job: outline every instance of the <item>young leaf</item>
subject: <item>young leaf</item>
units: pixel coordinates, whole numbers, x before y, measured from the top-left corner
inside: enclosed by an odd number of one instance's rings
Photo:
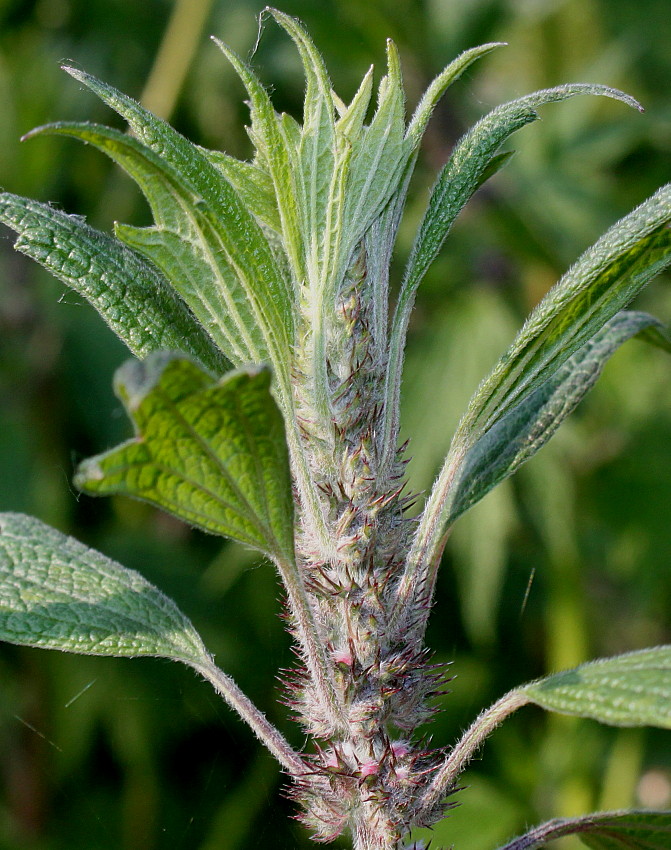
[[[642,312],[623,311],[611,319],[594,337],[567,360],[555,374],[509,411],[478,439],[462,458],[457,471],[453,475],[448,498],[451,504],[445,523],[449,528],[457,517],[482,498],[497,484],[515,472],[519,466],[534,455],[553,435],[561,423],[575,408],[599,377],[607,361],[620,346],[633,336],[639,334],[643,337],[655,330],[658,336],[649,340],[671,351],[671,344],[662,324],[652,316]]]
[[[518,692],[532,702],[548,710],[595,719],[603,723],[619,726],[653,726],[671,729],[671,646],[662,646],[587,663],[571,670],[552,675],[519,688]]]
[[[115,389],[133,421],[137,436],[124,444],[81,463],[75,478],[76,486],[94,495],[124,494],[150,502],[207,531],[233,538],[281,560],[293,562],[293,504],[283,421],[270,392],[269,370],[231,372],[217,381],[187,358],[165,353],[150,356],[145,362],[129,361],[116,372]]]
[[[550,291],[530,316],[508,350],[474,395],[455,437],[453,446],[468,446],[513,407],[527,397],[561,367],[563,363],[634,297],[643,287],[671,261],[671,183],[667,185],[607,231],[577,262]]]
[[[555,819],[539,826],[527,833],[514,839],[498,850],[534,850],[545,845],[549,841],[570,835],[576,835],[585,844],[593,850],[671,850],[671,811],[638,811],[632,810],[621,812],[603,812],[570,819]]]
[[[118,236],[158,266],[234,365],[270,359],[279,372],[286,364],[288,345],[287,330],[292,324],[286,322],[280,272],[259,226],[238,200],[238,210],[225,209],[224,204],[208,204],[185,178],[150,148],[127,135],[107,127],[88,124],[62,123],[39,128],[32,133],[53,133],[72,136],[97,147],[124,168],[145,193],[156,221],[157,227],[141,228],[118,225],[116,231]],[[233,189],[219,177],[221,185]]]
[[[417,290],[428,268],[438,254],[457,216],[478,187],[504,163],[505,159],[497,156],[497,151],[511,134],[538,118],[537,108],[547,103],[561,101],[580,94],[602,95],[620,100],[637,108],[641,108],[635,99],[617,90],[603,86],[588,84],[571,84],[537,92],[499,106],[474,125],[457,144],[440,174],[432,191],[428,206],[415,238],[402,283],[393,318],[390,340],[389,364],[387,370],[385,435],[384,440],[386,455],[395,450],[396,435],[391,433],[398,427],[392,415],[398,404],[403,353],[408,325]]]
[[[32,517],[13,513],[2,513],[0,517],[0,641],[85,654],[134,657],[141,656],[157,656],[182,661],[190,665],[206,665],[210,663],[209,656],[193,626],[171,601],[141,576]]]
[[[20,234],[13,247],[37,261],[90,302],[115,333],[125,342],[134,355],[141,357],[160,349],[182,350],[198,359],[206,367],[219,375],[231,367],[190,311],[154,266],[112,237],[89,226],[80,217],[68,215],[45,204],[5,193],[0,195],[0,220]]]

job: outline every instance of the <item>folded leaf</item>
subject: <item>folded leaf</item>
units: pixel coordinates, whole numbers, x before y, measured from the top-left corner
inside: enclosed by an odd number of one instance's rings
[[[276,321],[288,329],[292,328],[294,295],[288,280],[284,278],[260,229],[232,185],[219,173],[200,148],[189,141],[167,123],[142,107],[139,103],[111,86],[77,69],[64,66],[64,70],[85,85],[127,121],[136,136],[179,175],[179,182],[186,191],[192,189],[197,195],[196,205],[201,211],[205,208],[217,224],[218,236],[222,240],[227,257],[239,276],[241,284],[250,300],[258,299],[260,310],[267,314],[271,326]]]
[[[154,266],[112,237],[91,227],[80,217],[68,215],[45,204],[5,193],[0,195],[0,219],[19,234],[14,247],[40,263],[58,278],[87,299],[136,356],[143,357],[154,351],[164,349],[181,350],[196,357],[205,367],[219,374],[231,367],[190,311]]]
[[[200,638],[189,621],[170,600],[141,576],[32,517],[13,513],[2,513],[0,517],[0,641],[85,654],[135,657],[140,656],[157,656],[182,661],[190,665],[207,665],[210,660]]]
[[[453,443],[454,448],[472,445],[481,434],[555,373],[567,359],[591,338],[657,274],[671,262],[671,183],[667,185],[607,231],[577,262],[550,291],[530,316],[506,353],[475,393]]]
[[[544,845],[549,841],[570,835],[576,835],[585,844],[593,850],[669,850],[671,846],[671,811],[633,811],[597,813],[570,819],[558,819],[550,821],[511,841],[498,850],[533,850]]]
[[[285,366],[288,356],[287,322],[280,311],[283,301],[281,277],[269,246],[251,215],[239,204],[240,209],[217,215],[218,207],[207,203],[184,177],[150,148],[127,135],[107,127],[88,124],[61,123],[40,128],[33,132],[69,135],[96,146],[125,169],[144,191],[158,226],[146,228],[117,225],[116,235],[159,267],[232,363],[237,366],[270,359],[278,370]]]
[[[293,562],[293,505],[287,452],[282,418],[270,392],[270,372],[266,370],[233,372],[216,381],[187,358],[164,353],[151,356],[143,363],[133,360],[121,366],[115,377],[115,390],[132,418],[137,437],[80,465],[75,478],[76,486],[95,495],[123,494],[142,499],[163,508],[202,529],[238,540],[274,557]]]
[[[553,435],[561,423],[575,408],[599,377],[607,361],[622,344],[636,334],[647,337],[657,345],[671,348],[668,336],[662,324],[652,316],[642,312],[623,311],[610,320],[593,338],[580,349],[549,379],[509,411],[481,436],[465,454],[452,480],[449,512],[445,523],[449,527],[457,517],[482,498],[497,484],[514,473],[519,466],[534,455]],[[658,336],[651,337],[654,330]]]
[[[595,719],[603,723],[619,726],[654,726],[671,729],[671,646],[661,646],[584,664],[572,670],[562,672],[520,687],[519,692],[532,702],[548,710]]]
[[[615,89],[591,84],[571,84],[536,92],[511,102],[499,106],[475,124],[456,145],[449,159],[440,173],[431,194],[428,206],[416,235],[402,283],[394,314],[390,336],[389,364],[387,370],[386,402],[387,416],[384,438],[386,459],[395,451],[397,423],[393,418],[392,412],[398,405],[403,357],[407,330],[417,290],[427,270],[438,254],[457,216],[474,193],[507,159],[508,154],[498,154],[499,148],[513,133],[538,118],[537,108],[547,103],[561,101],[580,94],[602,95],[620,100],[634,107],[641,108],[635,99]],[[484,45],[472,54],[463,54],[469,63],[497,45]],[[624,306],[626,302],[615,309],[611,315]]]

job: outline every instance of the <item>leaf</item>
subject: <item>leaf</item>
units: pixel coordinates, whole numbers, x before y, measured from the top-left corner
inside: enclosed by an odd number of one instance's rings
[[[164,349],[181,350],[194,356],[207,368],[220,375],[230,366],[187,307],[153,265],[112,237],[89,226],[80,217],[68,215],[45,204],[5,193],[0,195],[0,220],[20,234],[13,247],[37,261],[90,302],[115,333],[125,342],[133,354],[141,358],[153,351]]]
[[[61,123],[40,128],[35,132],[69,135],[96,146],[124,168],[143,190],[158,226],[146,228],[116,225],[117,236],[157,265],[184,299],[215,341],[234,365],[271,360],[278,371],[286,367],[288,355],[287,327],[276,307],[283,302],[277,286],[276,265],[266,241],[248,212],[243,213],[257,230],[247,233],[238,227],[230,228],[228,218],[219,216],[169,164],[147,147],[128,135],[104,126]],[[246,243],[247,256],[243,261],[240,256],[238,240]],[[262,242],[267,250],[258,249]]]
[[[667,185],[608,230],[577,262],[550,291],[530,316],[508,350],[475,394],[455,438],[455,444],[468,444],[515,405],[519,403],[560,368],[562,364],[624,306],[657,274],[671,262],[671,183]]]
[[[13,513],[2,513],[0,517],[0,641],[85,654],[133,657],[156,656],[182,661],[190,665],[209,663],[209,656],[193,626],[171,601],[141,576],[32,517]]]
[[[570,835],[576,835],[585,844],[593,850],[669,850],[671,846],[671,811],[632,811],[597,813],[570,819],[555,819],[539,826],[522,836],[517,837],[499,849],[502,850],[533,850],[544,845],[549,841]]]
[[[294,293],[278,267],[262,232],[233,187],[221,175],[197,146],[186,139],[166,122],[156,117],[131,98],[107,84],[81,71],[67,66],[63,66],[68,73],[91,90],[127,121],[138,138],[158,156],[159,160],[172,166],[182,186],[195,192],[197,208],[206,210],[211,220],[216,223],[217,239],[211,247],[215,250],[223,250],[239,278],[247,298],[260,316],[265,316],[270,327],[292,329]]]
[[[401,385],[403,354],[409,322],[417,290],[427,270],[438,254],[457,216],[473,194],[489,176],[505,163],[506,154],[497,155],[498,149],[512,133],[539,118],[536,108],[547,103],[561,101],[579,94],[602,95],[616,99],[640,109],[636,100],[617,90],[608,87],[589,84],[573,84],[540,91],[499,106],[475,124],[456,145],[449,159],[441,171],[431,194],[428,206],[416,235],[400,289],[392,322],[385,390],[387,418],[384,427],[385,454],[388,462],[391,451],[395,451],[397,423],[393,420],[393,411],[397,409]]]
[[[498,47],[505,46],[504,42],[484,44],[465,51],[448,64],[444,70],[433,80],[422,97],[408,126],[407,137],[412,143],[413,147],[417,146],[420,142],[433,111],[447,89],[453,83],[477,60],[491,52]]]
[[[283,243],[296,280],[306,279],[305,254],[297,197],[299,189],[295,181],[296,165],[293,155],[295,151],[287,135],[286,122],[274,110],[269,95],[254,72],[238,55],[222,42],[214,38],[216,44],[234,68],[248,93],[252,124],[249,135],[257,150],[257,155],[263,162],[272,178],[279,213],[282,225]]]
[[[278,233],[282,230],[273,183],[269,174],[255,164],[241,161],[222,152],[202,149],[205,156],[224,176],[234,187],[247,207],[260,222]]]
[[[282,417],[270,393],[270,372],[266,369],[233,372],[216,381],[187,358],[160,352],[143,362],[129,361],[116,372],[115,389],[135,425],[136,438],[80,464],[74,484],[87,492],[98,495],[123,494],[142,499],[163,508],[202,529],[240,541],[274,557],[293,562],[293,507],[287,451]]]
[[[671,646],[662,646],[591,662],[528,684],[517,690],[530,701],[548,710],[594,719],[606,724],[618,726],[653,726],[671,729]]]
[[[580,94],[602,95],[622,101],[633,107],[641,108],[635,99],[615,89],[593,84],[572,84],[536,92],[514,101],[499,106],[474,125],[457,144],[448,161],[441,171],[431,195],[427,209],[416,237],[406,271],[399,301],[400,305],[412,298],[429,265],[437,255],[456,217],[483,180],[483,175],[503,142],[513,133],[539,117],[535,109],[544,104],[561,101]]]
[[[567,360],[554,375],[499,419],[465,453],[451,484],[451,506],[445,522],[448,527],[465,511],[482,498],[497,484],[512,474],[547,442],[562,422],[575,408],[599,377],[607,361],[620,346],[634,335],[649,335],[655,330],[659,336],[650,339],[660,346],[670,346],[662,324],[652,316],[642,312],[624,311],[615,316],[587,343]]]

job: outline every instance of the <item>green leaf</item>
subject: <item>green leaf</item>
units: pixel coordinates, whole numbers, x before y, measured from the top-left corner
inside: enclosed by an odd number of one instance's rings
[[[201,211],[206,210],[211,221],[215,223],[216,238],[209,247],[214,251],[223,251],[239,278],[243,290],[259,319],[263,316],[269,328],[287,328],[289,340],[294,317],[293,308],[294,292],[275,262],[272,252],[259,227],[232,186],[226,181],[198,147],[186,139],[166,122],[156,117],[131,98],[103,82],[79,70],[64,66],[64,70],[89,88],[128,122],[136,136],[157,155],[159,160],[172,166],[186,194],[195,193],[194,203]],[[145,193],[152,188],[145,184],[142,188]]]
[[[500,46],[506,45],[502,42],[484,44],[465,51],[450,63],[446,67],[432,82],[422,97],[408,126],[407,137],[415,148],[419,144],[433,111],[447,89],[453,83],[476,61]]]
[[[224,176],[234,187],[247,207],[260,222],[278,233],[282,233],[282,228],[273,183],[269,173],[253,163],[243,162],[222,152],[202,149],[205,156]]]
[[[297,199],[299,188],[294,177],[297,172],[297,145],[292,144],[293,139],[288,136],[286,116],[278,116],[274,110],[269,95],[252,69],[238,55],[222,42],[214,38],[216,44],[234,68],[248,93],[252,124],[249,135],[257,150],[257,157],[268,170],[273,182],[277,204],[281,221],[284,246],[295,277],[299,280],[306,280],[305,251]]]
[[[62,123],[43,127],[33,132],[69,135],[96,146],[124,168],[143,190],[158,226],[145,228],[117,225],[116,232],[121,239],[144,255],[160,268],[231,362],[237,366],[270,359],[278,371],[286,367],[288,352],[287,325],[278,309],[283,300],[277,266],[270,249],[258,226],[246,210],[244,215],[253,226],[249,231],[208,205],[171,165],[134,138],[104,126]]]
[[[153,351],[164,349],[181,350],[195,357],[207,368],[219,374],[227,370],[229,364],[184,303],[175,293],[155,267],[114,238],[87,225],[82,218],[68,215],[45,204],[5,193],[0,195],[0,219],[19,234],[14,247],[41,264],[54,275],[88,300],[112,329],[127,345],[133,354],[141,358]]]
[[[519,466],[534,455],[553,435],[561,423],[575,408],[599,377],[607,361],[621,345],[635,335],[647,336],[654,331],[658,335],[649,339],[657,345],[669,347],[668,335],[660,322],[645,312],[623,311],[614,317],[588,342],[563,364],[554,375],[494,423],[464,455],[451,485],[452,503],[446,522],[449,527],[460,515],[483,497],[497,484],[515,472]]]
[[[531,683],[518,689],[528,700],[548,710],[594,719],[614,726],[653,726],[671,729],[671,646],[662,646],[586,663],[572,670],[562,672]]]
[[[515,406],[520,404],[555,373],[567,359],[590,339],[656,275],[671,262],[671,183],[667,185],[608,230],[577,262],[550,291],[530,316],[508,350],[474,395],[453,442],[453,449],[467,448]]]
[[[537,108],[547,103],[561,101],[579,94],[602,95],[616,99],[640,109],[636,100],[617,90],[608,87],[589,84],[572,84],[536,92],[514,101],[499,106],[475,124],[456,145],[449,159],[441,171],[432,192],[427,209],[417,232],[405,272],[395,309],[391,328],[385,393],[387,417],[384,427],[385,458],[387,462],[395,450],[397,423],[392,412],[398,408],[402,373],[403,354],[408,326],[417,290],[427,270],[438,254],[457,216],[470,198],[483,182],[504,164],[506,155],[497,155],[499,148],[511,134],[538,118]],[[420,127],[425,118],[421,118],[423,106],[416,115]],[[613,311],[612,316],[624,304]],[[495,46],[484,45],[483,49]]]
[[[412,298],[427,269],[438,253],[456,217],[483,180],[483,175],[503,142],[513,133],[538,118],[537,108],[547,103],[562,101],[579,94],[602,95],[616,99],[640,109],[636,100],[618,90],[593,84],[572,84],[536,92],[514,101],[499,106],[474,125],[457,144],[448,161],[441,171],[431,195],[428,207],[417,234],[408,264],[399,300],[401,304]]]
[[[192,664],[208,664],[209,656],[194,628],[173,602],[139,575],[32,517],[13,513],[2,513],[0,517],[0,640],[23,645],[61,650],[84,654],[134,657],[141,656],[159,656]]]
[[[124,444],[80,464],[74,483],[85,491],[95,495],[124,494],[150,502],[207,531],[233,538],[278,559],[293,561],[293,502],[283,420],[270,392],[270,374],[267,369],[233,372],[216,381],[187,358],[165,353],[150,356],[145,362],[129,361],[116,372],[114,388],[133,421],[137,436]]]
[[[555,819],[539,826],[522,836],[515,838],[499,850],[534,850],[545,845],[549,841],[574,834],[585,844],[593,850],[671,850],[671,811],[632,811],[597,813],[570,819]]]

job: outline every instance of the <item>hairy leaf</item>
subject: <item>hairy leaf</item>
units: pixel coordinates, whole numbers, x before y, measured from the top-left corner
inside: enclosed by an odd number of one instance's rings
[[[487,429],[555,373],[567,359],[591,338],[657,274],[671,262],[671,183],[667,185],[608,230],[577,262],[538,305],[498,364],[474,395],[455,438],[454,446],[469,446]]]
[[[45,204],[6,193],[0,195],[0,219],[19,234],[14,247],[40,263],[54,275],[88,300],[112,329],[137,357],[141,357],[160,349],[181,350],[196,357],[205,367],[220,375],[230,366],[190,311],[154,266],[112,237],[91,227],[80,217],[68,215]]]
[[[266,240],[248,212],[243,213],[253,224],[254,232],[236,232],[235,219],[219,216],[170,164],[134,138],[104,126],[62,123],[33,130],[73,136],[96,146],[123,167],[144,191],[157,223],[156,227],[140,228],[117,224],[117,235],[159,267],[230,360],[235,366],[271,359],[276,368],[281,369],[286,363],[288,344],[285,325],[277,309],[282,300],[277,283],[279,273]],[[240,251],[248,253],[243,261]]]
[[[567,360],[554,375],[494,423],[464,455],[451,485],[451,507],[445,523],[449,526],[461,514],[490,491],[494,486],[515,472],[519,466],[534,455],[553,435],[561,423],[575,408],[599,377],[607,361],[620,346],[633,336],[638,334],[671,351],[668,335],[660,322],[644,312],[623,311],[610,320],[593,338]],[[650,336],[654,330],[658,336]]]
[[[188,664],[208,664],[209,656],[193,626],[171,601],[141,576],[32,517],[13,513],[2,513],[0,517],[0,641],[85,654],[135,657],[140,656],[157,656],[182,661]]]
[[[211,246],[212,250],[223,250],[230,264],[235,270],[245,294],[258,314],[265,317],[270,328],[280,325],[290,331],[293,321],[293,291],[274,261],[273,255],[260,229],[233,187],[209,161],[200,148],[186,139],[166,122],[156,117],[134,100],[111,86],[79,70],[64,66],[66,71],[89,88],[128,122],[136,136],[157,155],[160,160],[173,167],[186,194],[195,193],[195,203],[201,211],[206,210],[209,216],[216,224],[217,238]]]
[[[576,835],[585,844],[593,850],[671,850],[671,811],[633,811],[597,813],[570,819],[555,819],[539,826],[527,833],[512,840],[498,850],[534,850],[545,845],[549,841],[570,835]]]
[[[671,646],[661,646],[588,663],[525,685],[518,691],[532,702],[548,710],[595,719],[603,723],[619,726],[654,726],[671,729]]]
[[[148,501],[207,531],[233,538],[273,557],[293,560],[293,505],[283,421],[270,392],[270,374],[268,370],[233,372],[216,381],[189,359],[161,352],[143,362],[129,361],[116,372],[115,389],[133,421],[137,436],[120,446],[80,464],[75,480],[77,486],[89,493],[100,495],[120,493]]]

